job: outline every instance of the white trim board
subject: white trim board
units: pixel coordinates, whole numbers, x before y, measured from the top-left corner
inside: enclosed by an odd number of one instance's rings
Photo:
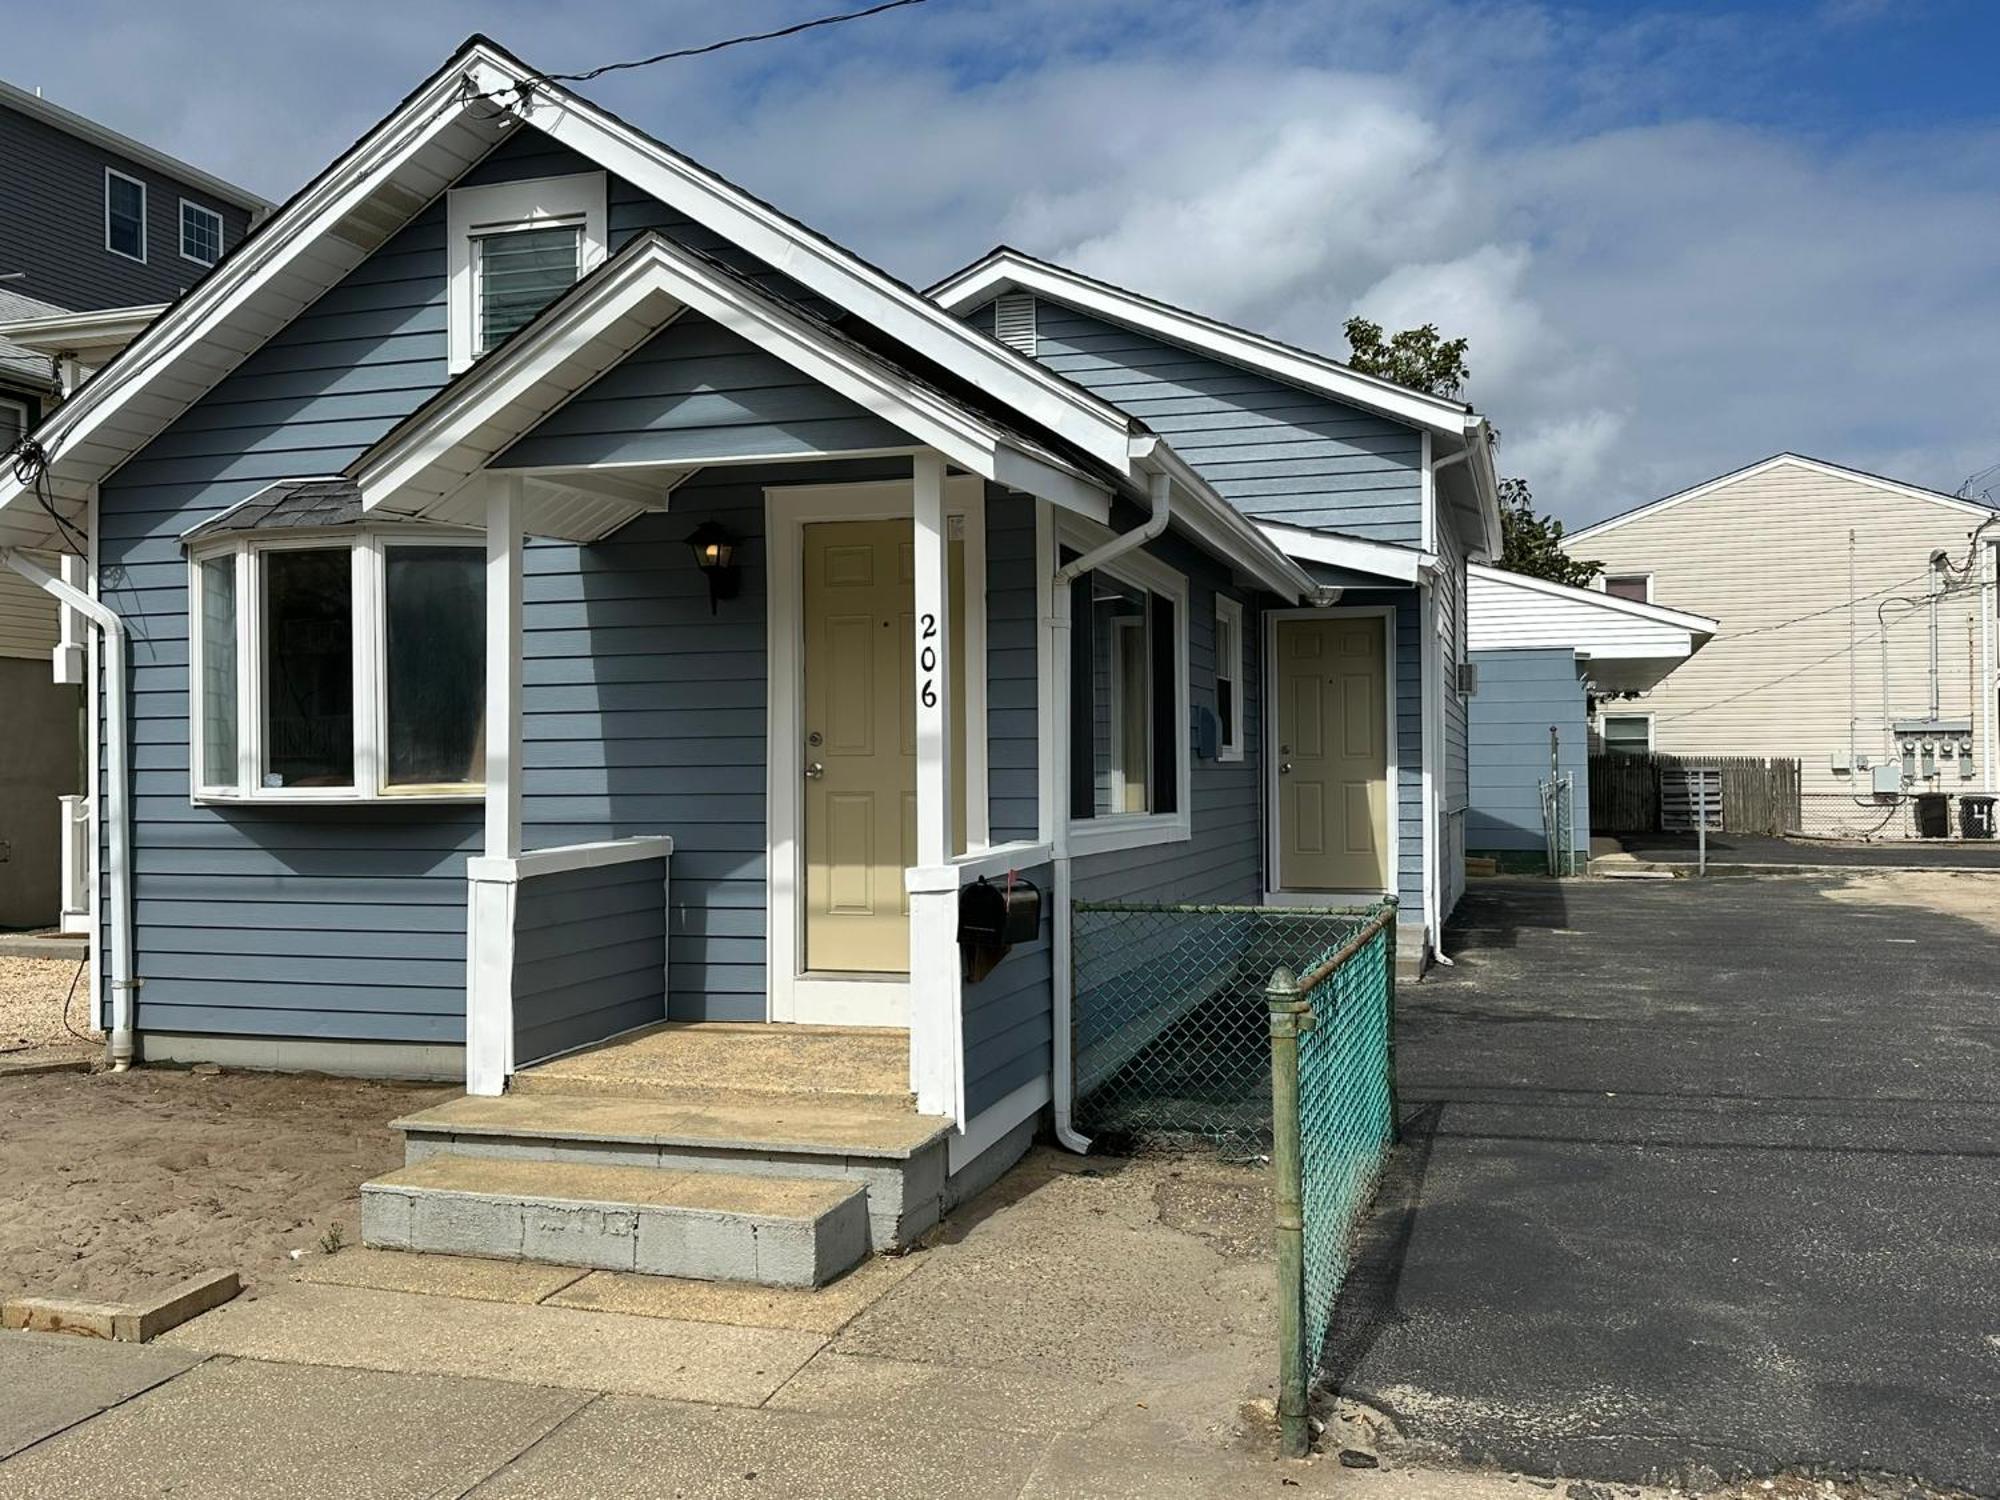
[[[1265,806],[1265,904],[1322,904],[1329,898],[1369,901],[1397,893],[1400,872],[1400,822],[1401,776],[1397,728],[1397,607],[1395,604],[1266,610],[1263,615],[1262,676],[1264,767],[1261,779]],[[1384,619],[1385,687],[1385,747],[1389,802],[1387,820],[1387,883],[1382,890],[1308,892],[1285,886],[1282,880],[1281,821],[1279,815],[1279,773],[1276,633],[1279,620],[1370,616]]]
[[[1754,477],[1778,467],[1798,468],[1824,477],[1856,482],[1902,498],[1919,500],[1983,519],[2000,518],[2000,511],[1976,502],[1790,452],[1783,452],[1640,506],[1564,536],[1565,545],[1572,551],[1579,543],[1692,500],[1703,498],[1724,486]]]
[[[812,522],[894,518],[913,514],[913,481],[889,480],[795,486],[770,486],[765,489],[768,648],[767,695],[766,977],[769,1021],[908,1026],[910,1019],[909,982],[904,976],[818,976],[803,969],[803,528]],[[966,842],[973,853],[989,844],[986,689],[985,492],[978,478],[963,476],[946,480],[946,514],[964,517],[966,706]]]
[[[1260,521],[1257,529],[1288,556],[1361,573],[1394,583],[1413,584],[1438,566],[1438,555],[1431,551]]]

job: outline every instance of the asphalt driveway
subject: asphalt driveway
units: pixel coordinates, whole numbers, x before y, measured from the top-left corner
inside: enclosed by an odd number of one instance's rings
[[[1866,872],[1710,881],[1475,881],[1452,926],[1457,968],[1402,992],[1400,1044],[1410,1145],[1386,1187],[1328,1359],[1347,1392],[1392,1411],[1408,1435],[1466,1458],[1546,1473],[1622,1478],[1734,1476],[1797,1466],[1910,1475],[1983,1494],[2000,1494],[2000,876]]]

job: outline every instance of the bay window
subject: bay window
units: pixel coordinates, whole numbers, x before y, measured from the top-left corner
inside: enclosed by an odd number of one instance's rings
[[[480,796],[484,774],[484,547],[458,537],[365,535],[305,540],[242,537],[201,547],[191,561],[190,671],[193,790],[196,799],[290,801]]]
[[[1072,851],[1085,853],[1188,838],[1189,834],[1189,724],[1185,578],[1149,556],[1129,554],[1072,581],[1070,659],[1070,785],[1067,796]],[[1061,555],[1071,557],[1102,540],[1079,532]]]

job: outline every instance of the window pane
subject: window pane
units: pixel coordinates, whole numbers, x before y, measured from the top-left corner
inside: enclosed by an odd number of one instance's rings
[[[478,784],[484,777],[485,642],[483,550],[477,547],[391,546],[385,559],[387,734],[387,784],[394,785]]]
[[[1151,700],[1148,596],[1144,590],[1099,573],[1092,578],[1093,724],[1093,810],[1098,816],[1149,811]]]
[[[144,258],[144,187],[120,177],[107,177],[107,246],[120,253],[137,258]]]
[[[201,785],[210,787],[235,786],[238,782],[238,700],[236,560],[233,555],[207,560],[200,565],[202,746]]]
[[[0,400],[0,453],[12,447],[28,429],[27,409],[24,405],[6,400]]]
[[[184,256],[211,265],[219,258],[221,250],[222,224],[220,216],[195,204],[183,203],[181,207],[181,251]]]
[[[1616,754],[1647,754],[1649,749],[1649,720],[1643,716],[1606,716],[1602,722],[1602,739],[1606,752]]]
[[[1237,638],[1237,620],[1218,611],[1216,625],[1217,713],[1221,743],[1232,748],[1237,742],[1237,692],[1236,677],[1240,660]]]
[[[328,787],[353,785],[352,563],[350,550],[344,548],[270,551],[263,555],[265,787]]]
[[[1605,580],[1605,591],[1608,595],[1636,602],[1649,602],[1649,578],[1644,575],[1628,576],[1608,576]]]
[[[577,280],[582,229],[571,225],[513,231],[476,237],[474,247],[478,268],[479,348],[489,350],[531,320]]]

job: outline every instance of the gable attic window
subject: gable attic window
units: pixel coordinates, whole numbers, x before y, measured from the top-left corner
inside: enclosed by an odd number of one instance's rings
[[[604,260],[606,252],[606,177],[601,171],[453,190],[448,195],[448,339],[450,372],[459,373],[531,320]]]
[[[1069,839],[1072,852],[1087,853],[1188,839],[1191,771],[1186,729],[1189,721],[1186,578],[1142,553],[1129,553],[1071,582]],[[1079,522],[1062,526],[1065,559],[1097,545],[1111,534]]]
[[[1037,354],[1038,335],[1036,298],[1030,293],[1006,293],[997,298],[994,304],[994,334],[997,339],[1022,354],[1032,358]]]
[[[398,527],[369,532],[287,527],[268,533],[223,533],[190,548],[190,748],[195,800],[288,802],[463,798],[482,795],[484,773],[484,549],[476,539]]]
[[[1607,595],[1633,602],[1650,603],[1651,574],[1628,574],[1624,575],[1607,575],[1604,579],[1604,591]]]

